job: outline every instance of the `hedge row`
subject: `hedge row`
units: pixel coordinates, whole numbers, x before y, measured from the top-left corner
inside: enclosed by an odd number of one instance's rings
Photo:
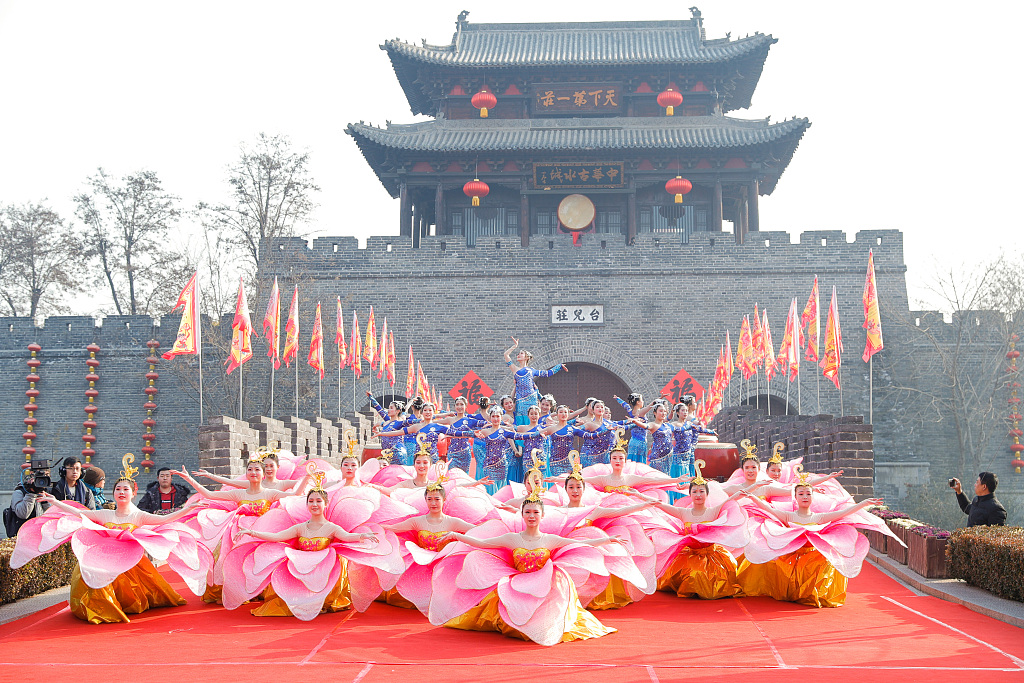
[[[11,569],[10,562],[16,539],[9,538],[0,541],[0,604],[5,604],[69,584],[76,560],[69,542],[46,554],[32,560],[19,569]]]
[[[960,579],[1003,598],[1024,602],[1024,583],[1021,579],[1021,569],[1024,565],[1024,527],[1001,527],[977,526],[954,531],[947,544],[948,577]]]

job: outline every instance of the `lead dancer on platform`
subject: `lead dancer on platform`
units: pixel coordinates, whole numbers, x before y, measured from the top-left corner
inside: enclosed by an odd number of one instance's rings
[[[91,510],[57,500],[49,493],[41,493],[38,499],[51,505],[44,515],[28,520],[20,530],[10,562],[11,568],[19,568],[32,559],[72,540],[78,562],[72,574],[69,603],[73,616],[93,624],[129,622],[128,614],[138,614],[151,608],[184,605],[185,601],[166,581],[146,555],[163,562],[182,577],[192,592],[201,596],[206,584],[206,577],[213,565],[212,554],[197,541],[198,533],[175,520],[195,513],[195,508],[206,504],[194,498],[181,510],[165,515],[156,515],[139,510],[132,502],[138,489],[134,478],[139,470],[131,466],[135,456],[127,453],[122,460],[123,470],[113,489],[115,510]]]
[[[513,371],[515,383],[515,425],[523,425],[528,423],[528,417],[527,412],[530,407],[538,405],[540,396],[539,392],[534,381],[535,377],[549,377],[561,370],[567,370],[566,365],[558,365],[546,370],[539,371],[527,366],[534,356],[527,350],[521,350],[517,353],[516,360],[517,368]],[[512,368],[513,364],[510,354],[519,346],[518,338],[512,337],[514,344],[503,353],[507,367]]]

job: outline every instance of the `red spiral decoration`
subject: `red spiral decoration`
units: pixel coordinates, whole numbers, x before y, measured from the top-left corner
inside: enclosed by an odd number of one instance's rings
[[[24,407],[28,415],[23,421],[26,426],[26,430],[21,437],[27,441],[22,451],[25,456],[25,461],[22,465],[23,470],[30,467],[32,458],[36,451],[32,443],[37,437],[35,431],[38,421],[35,414],[39,407],[36,400],[40,394],[36,386],[40,379],[38,372],[41,362],[36,356],[41,350],[41,346],[35,343],[30,343],[27,348],[30,352],[30,357],[27,363],[30,370],[26,378],[29,384],[29,389],[25,392],[29,402]]]
[[[154,413],[157,407],[154,399],[159,390],[155,387],[155,381],[160,377],[155,368],[160,361],[158,354],[159,342],[154,339],[146,343],[149,350],[149,357],[145,360],[149,365],[149,370],[144,377],[149,381],[144,390],[146,397],[144,408],[147,412],[147,416],[142,422],[146,429],[143,439],[145,443],[141,450],[145,458],[141,463],[147,473],[155,466],[154,456],[155,448],[151,443],[156,439],[152,429],[156,424]]]
[[[87,419],[82,423],[86,431],[81,437],[85,446],[81,452],[85,460],[83,468],[91,467],[91,459],[96,453],[94,446],[97,438],[93,431],[97,426],[95,419],[95,414],[99,408],[94,403],[99,394],[95,384],[99,381],[98,369],[100,362],[95,356],[102,349],[94,343],[87,346],[86,349],[89,353],[89,358],[86,359],[87,373],[85,377],[88,382],[88,387],[84,392],[88,402],[84,409],[87,414]]]

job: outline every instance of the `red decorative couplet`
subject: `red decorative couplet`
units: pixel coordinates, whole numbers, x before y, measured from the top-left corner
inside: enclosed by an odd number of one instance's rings
[[[683,367],[662,389],[660,394],[671,401],[675,405],[685,394],[692,394],[699,403],[704,395],[704,389]]]
[[[464,396],[471,405],[475,403],[483,396],[489,397],[493,395],[493,390],[474,372],[471,369],[448,393],[453,399],[459,396]]]

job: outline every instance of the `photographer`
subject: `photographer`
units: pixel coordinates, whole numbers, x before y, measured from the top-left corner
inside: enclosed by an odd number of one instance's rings
[[[44,513],[48,505],[40,500],[40,496],[45,490],[46,486],[37,486],[37,478],[41,482],[49,483],[48,473],[40,473],[32,469],[27,469],[22,472],[22,480],[12,493],[10,508],[4,512],[5,531],[9,537],[14,537],[26,521]]]
[[[994,496],[998,481],[996,474],[989,472],[981,472],[974,486],[975,498],[969,503],[967,498],[962,492],[961,482],[954,478],[949,480],[949,485],[955,491],[958,503],[963,512],[968,515],[968,527],[984,525],[1001,526],[1005,524],[1007,514],[1005,509]]]
[[[52,486],[51,493],[57,500],[63,501],[72,500],[91,510],[97,509],[96,501],[92,493],[86,485],[84,481],[80,481],[82,470],[82,464],[76,456],[66,457],[59,471],[60,479]]]
[[[172,482],[172,471],[166,467],[161,467],[157,472],[157,481],[150,483],[147,487],[146,492],[138,504],[138,508],[144,511],[159,514],[166,514],[182,507],[193,493],[192,489],[182,484]]]

